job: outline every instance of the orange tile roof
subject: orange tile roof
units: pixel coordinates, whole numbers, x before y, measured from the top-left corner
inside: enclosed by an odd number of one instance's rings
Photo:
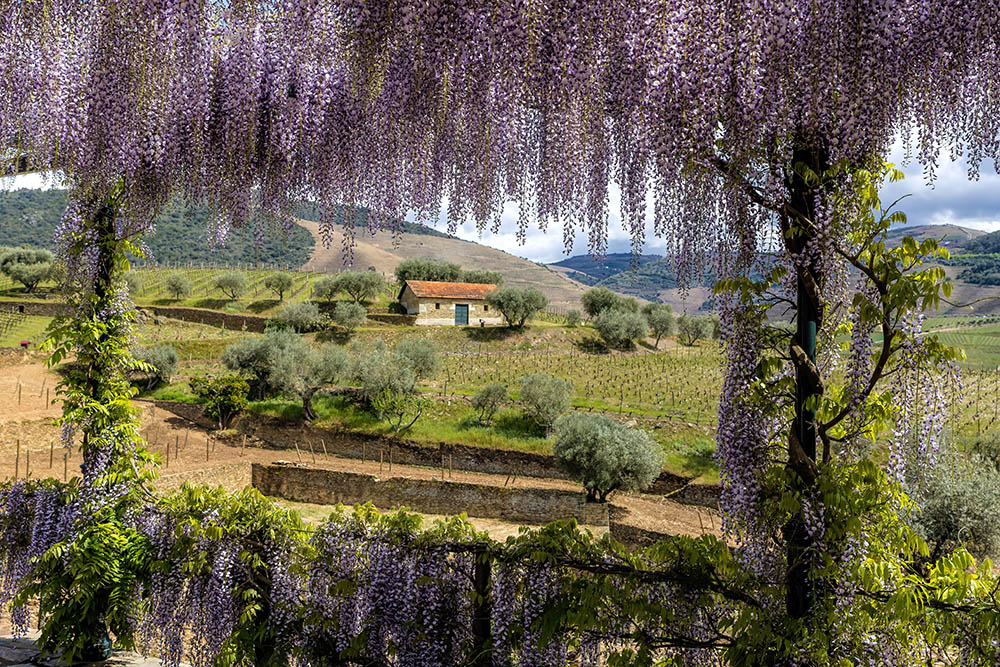
[[[423,298],[472,299],[479,300],[485,299],[488,294],[496,290],[498,286],[491,284],[463,283],[451,282],[423,281],[411,280],[406,282],[416,297]]]

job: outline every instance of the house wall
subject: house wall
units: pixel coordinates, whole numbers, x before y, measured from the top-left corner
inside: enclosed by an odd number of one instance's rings
[[[486,310],[487,304],[485,300],[452,299],[436,298],[432,299],[419,299],[417,325],[455,325],[455,305],[460,304],[465,304],[469,306],[469,326],[477,326],[482,318],[487,325],[498,325],[503,323],[502,317],[492,309]],[[435,308],[435,304],[440,304],[440,309]]]

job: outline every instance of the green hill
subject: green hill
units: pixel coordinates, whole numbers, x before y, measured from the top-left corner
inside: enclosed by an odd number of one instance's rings
[[[276,230],[267,234],[259,248],[255,245],[252,229],[233,229],[226,247],[211,247],[208,230],[212,214],[206,207],[187,208],[172,203],[155,219],[155,231],[147,240],[155,261],[161,264],[204,264],[218,266],[250,265],[299,267],[307,261],[314,244],[311,234],[296,224],[287,232]],[[18,246],[25,245],[50,248],[56,228],[68,203],[67,191],[61,190],[15,190],[0,193],[0,245]]]
[[[966,249],[968,253],[981,254],[995,254],[1000,253],[1000,231],[996,231],[976,238],[967,244]]]

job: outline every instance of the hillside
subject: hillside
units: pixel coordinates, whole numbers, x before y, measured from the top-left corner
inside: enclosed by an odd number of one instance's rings
[[[286,233],[278,229],[266,235],[260,248],[256,247],[251,229],[233,229],[226,247],[212,248],[208,232],[212,213],[205,207],[186,208],[175,204],[167,207],[156,219],[154,232],[147,240],[155,261],[161,264],[206,264],[218,266],[249,265],[297,267],[306,261],[313,247],[313,237],[295,225]],[[0,192],[0,245],[20,246],[25,245],[51,248],[55,230],[67,205],[68,199],[66,190],[25,190]]]
[[[972,308],[942,304],[941,314],[978,313],[1000,313],[1000,286],[1000,255],[971,255],[967,253],[1000,253],[1000,232],[988,233],[955,225],[921,225],[897,227],[889,232],[888,243],[897,246],[906,235],[920,241],[930,238],[939,240],[952,253],[952,259],[946,263],[946,272],[954,283],[953,302],[960,305],[978,301]],[[618,252],[598,262],[587,255],[577,255],[550,265],[554,269],[587,285],[607,287],[617,292],[653,301],[669,303],[676,309],[690,311],[710,308],[712,279],[709,275],[701,283],[686,290],[681,289],[667,258],[648,254],[638,258],[638,268],[633,268],[631,254]]]
[[[423,257],[457,263],[464,269],[481,269],[502,272],[507,286],[534,286],[541,290],[548,298],[553,309],[559,311],[580,307],[579,297],[587,287],[548,267],[487,246],[449,236],[422,226],[417,234],[411,227],[396,238],[389,232],[380,232],[372,237],[359,228],[353,253],[353,268],[366,269],[370,267],[388,276],[392,274],[397,264],[406,259]],[[308,271],[325,272],[337,272],[345,269],[339,233],[330,248],[325,248],[320,239],[318,222],[300,219],[297,223],[312,234],[316,242],[311,256],[303,268]]]

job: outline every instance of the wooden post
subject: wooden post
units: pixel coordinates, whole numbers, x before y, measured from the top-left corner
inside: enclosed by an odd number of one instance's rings
[[[21,405],[22,395],[22,386],[19,382],[17,386],[18,398],[18,403],[19,407]]]
[[[299,464],[300,463],[302,462],[301,454],[297,441],[294,444],[298,459]]]
[[[240,456],[243,457],[244,456],[247,438],[246,434],[243,435],[243,436],[241,448],[240,452]]]
[[[324,457],[329,458],[326,447],[325,446],[325,440],[321,438],[321,445],[324,453]]]
[[[188,431],[185,432],[185,437],[184,446],[185,452],[188,443],[188,439],[190,432]]]
[[[51,405],[49,390],[49,388],[46,388],[46,405]]]
[[[25,476],[26,478],[30,477],[30,447],[26,451],[26,459]]]
[[[17,439],[16,442],[15,469],[14,474],[14,479],[17,479],[19,475],[20,447],[20,439]]]
[[[179,442],[179,435],[175,435],[175,447],[174,454],[175,460],[179,460],[179,449],[180,451]]]
[[[314,450],[310,439],[308,442],[311,455],[313,464],[315,465],[316,463],[316,458]]]
[[[453,475],[453,456],[450,452],[449,455],[449,479],[451,479]]]
[[[50,441],[50,450],[49,465],[49,469],[52,469],[53,465],[54,453],[54,441]]]
[[[383,459],[384,451],[380,448],[379,472],[380,476],[382,474],[383,464]]]
[[[166,458],[165,467],[169,469],[170,463],[170,452],[169,441],[166,446]]]

